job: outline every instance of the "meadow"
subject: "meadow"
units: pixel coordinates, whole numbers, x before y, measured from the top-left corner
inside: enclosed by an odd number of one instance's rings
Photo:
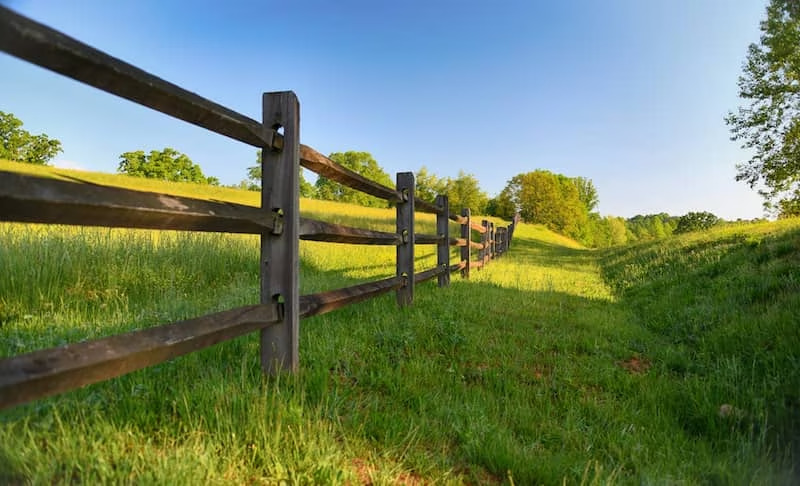
[[[301,322],[300,373],[264,378],[258,363],[258,335],[250,335],[109,381],[0,412],[0,483],[310,484],[796,484],[800,436],[800,335],[796,316],[800,307],[800,220],[735,226],[594,252],[537,225],[520,224],[508,254],[464,280],[454,274],[451,286],[440,290],[433,281],[418,286],[413,307],[399,309],[390,294]],[[0,223],[0,357],[135,329],[258,302],[258,237]],[[301,285],[304,294],[393,275],[394,248],[301,242]],[[0,170],[38,171],[42,175],[258,205],[258,193],[0,163]],[[323,220],[392,231],[395,212],[303,199],[302,214]],[[417,247],[419,270],[435,266],[434,247]],[[419,232],[433,233],[434,217],[418,214]]]

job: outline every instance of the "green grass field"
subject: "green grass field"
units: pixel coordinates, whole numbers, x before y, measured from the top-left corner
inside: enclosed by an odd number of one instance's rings
[[[535,225],[519,225],[511,251],[465,281],[454,275],[451,287],[439,290],[434,282],[418,285],[414,307],[398,309],[391,294],[301,322],[301,372],[272,379],[260,375],[257,335],[251,335],[103,383],[0,412],[0,484],[83,483],[206,484],[792,484],[800,480],[800,384],[800,220],[739,226],[595,252]],[[256,237],[0,223],[0,356],[5,357],[42,348],[169,322],[258,301],[258,242]],[[301,285],[304,294],[393,275],[394,249],[301,242]],[[182,195],[257,204],[259,194],[1,163],[0,170],[21,170]],[[394,212],[303,199],[302,214],[323,220],[392,231]],[[419,270],[434,266],[434,247],[417,247]],[[433,233],[433,217],[419,214],[419,232]]]

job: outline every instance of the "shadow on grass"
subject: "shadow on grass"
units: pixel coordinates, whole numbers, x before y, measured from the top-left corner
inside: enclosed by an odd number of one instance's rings
[[[258,370],[258,339],[251,335],[158,366],[0,414],[0,424],[9,431],[2,448],[20,447],[27,440],[46,442],[63,433],[35,425],[57,412],[66,430],[63,440],[79,443],[83,434],[102,423],[146,437],[155,434],[177,442],[186,427],[201,427],[212,450],[247,448],[247,434],[230,444],[230,431],[246,430],[256,420],[279,432],[282,418],[301,402],[308,420],[336,423],[343,442],[365,442],[376,451],[387,451],[407,469],[440,478],[453,471],[473,482],[501,481],[511,473],[518,484],[581,482],[588,463],[597,460],[605,472],[600,481],[619,475],[628,480],[684,478],[691,482],[740,480],[762,465],[758,452],[743,458],[732,453],[753,439],[744,422],[734,427],[713,407],[729,388],[743,385],[738,375],[721,373],[720,383],[709,382],[715,374],[680,365],[698,357],[697,343],[669,343],[640,313],[644,302],[624,294],[618,303],[544,289],[528,290],[511,289],[488,282],[462,281],[455,274],[451,287],[438,290],[433,282],[417,286],[415,306],[398,310],[390,294],[301,322],[301,372],[296,376],[264,381]],[[594,265],[595,253],[517,238],[504,259],[527,272],[542,268],[583,268]],[[303,263],[303,278],[318,279],[338,288],[364,282],[345,275],[343,270],[326,270]],[[279,391],[274,417],[252,417],[252,397]],[[675,295],[655,296],[651,316],[663,316],[680,303]],[[23,474],[19,460],[0,448],[0,466],[7,462],[9,479]],[[714,388],[715,396],[692,395],[691,378]],[[622,269],[646,257],[639,252],[617,263]],[[253,452],[255,459],[240,459],[256,471],[266,459]],[[683,279],[694,280],[708,270],[708,263]],[[633,371],[627,366],[634,357],[646,365]],[[651,284],[648,279],[629,291],[634,294]],[[234,408],[229,400],[238,393],[244,395]],[[680,453],[665,454],[672,440]],[[59,461],[58,449],[49,451],[49,460]],[[483,272],[494,272],[492,262]]]

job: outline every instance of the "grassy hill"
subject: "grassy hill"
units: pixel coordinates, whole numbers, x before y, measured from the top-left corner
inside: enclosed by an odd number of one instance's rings
[[[800,434],[800,338],[796,315],[800,305],[800,221],[734,227],[603,251],[590,251],[537,225],[520,225],[509,254],[443,290],[430,283],[418,286],[414,307],[398,310],[391,294],[301,322],[301,373],[269,380],[259,373],[257,335],[245,337],[129,375],[0,413],[0,483],[126,482],[176,484],[296,483],[301,484],[558,484],[653,483],[796,483],[797,439]],[[0,355],[5,356],[258,302],[258,238],[248,236],[0,224]],[[301,284],[305,294],[393,274],[394,249],[301,242]],[[256,204],[256,193],[0,163],[0,170],[32,170],[107,184]],[[394,211],[302,200],[302,213],[323,220],[392,230]],[[420,270],[434,265],[433,247],[418,247]],[[433,217],[419,214],[423,232],[433,232]]]

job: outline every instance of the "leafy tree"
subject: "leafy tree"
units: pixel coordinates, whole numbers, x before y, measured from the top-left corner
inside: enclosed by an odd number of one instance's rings
[[[126,152],[121,155],[117,172],[133,176],[178,182],[190,182],[204,184],[219,185],[219,180],[214,177],[206,177],[199,166],[193,163],[189,157],[171,148],[166,148],[161,151],[152,151],[148,154],[141,150],[133,152]]]
[[[417,197],[426,201],[432,202],[438,194],[445,194],[446,190],[446,179],[441,179],[434,175],[428,172],[427,168],[423,166],[415,173],[415,189]]]
[[[684,233],[692,231],[706,230],[716,225],[721,222],[720,218],[709,212],[690,212],[679,218],[675,233]]]
[[[480,189],[479,182],[474,175],[459,171],[458,177],[454,179],[447,178],[444,187],[444,193],[448,195],[450,208],[452,212],[460,211],[463,208],[470,208],[474,214],[479,214],[485,211],[488,200],[488,195]]]
[[[369,179],[389,187],[394,187],[395,185],[391,178],[380,166],[369,152],[348,151],[331,153],[328,157],[335,162]],[[315,184],[317,197],[321,199],[338,201],[374,207],[387,207],[386,201],[340,184],[323,176],[319,176]]]
[[[577,185],[568,177],[543,170],[537,170],[532,172],[519,174],[511,179],[504,190],[512,206],[518,209],[522,218],[527,222],[543,224],[553,230],[572,237],[580,237],[588,222],[588,214],[585,204],[581,200]]]
[[[737,165],[737,180],[745,181],[752,187],[763,187],[758,191],[765,199],[765,209],[778,209],[782,215],[800,210],[800,121],[800,3],[795,0],[771,0],[767,8],[766,20],[762,21],[760,27],[762,33],[759,44],[751,43],[738,84],[740,97],[747,103],[735,112],[729,113],[726,119],[732,134],[732,140],[742,141],[742,147],[751,150],[753,154],[749,161]]]
[[[239,188],[254,191],[260,191],[262,175],[261,151],[259,150],[257,153],[256,165],[247,168],[247,180],[240,181]],[[300,197],[309,198],[314,198],[316,195],[315,187],[304,178],[304,169],[300,166],[299,173],[299,185]]]
[[[657,213],[659,214],[637,215],[625,221],[627,229],[627,239],[630,241],[642,241],[663,238],[669,236],[674,232],[679,218],[671,216],[666,213]]]
[[[517,212],[517,208],[514,203],[510,189],[506,186],[496,197],[491,199],[487,204],[487,214],[509,220],[511,220]]]
[[[0,112],[0,159],[6,159],[40,165],[47,165],[59,153],[63,151],[60,141],[50,138],[45,134],[33,135],[22,128],[23,122],[10,113]]]
[[[579,198],[586,208],[586,211],[590,213],[595,210],[599,202],[598,193],[591,180],[581,177],[574,177],[572,180],[578,190]]]

